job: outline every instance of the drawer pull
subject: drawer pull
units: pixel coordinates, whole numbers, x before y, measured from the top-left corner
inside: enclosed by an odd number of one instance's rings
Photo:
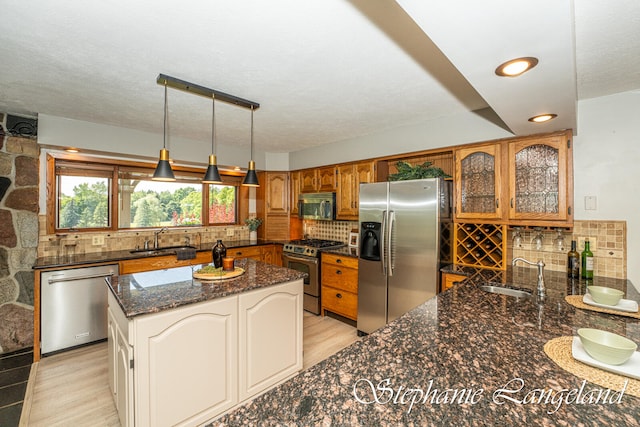
[[[342,271],[340,270],[336,270],[336,274],[341,275],[342,273]]]
[[[242,253],[243,252],[239,251],[237,252],[236,253],[237,257],[238,256],[242,255]]]
[[[340,299],[341,297],[342,299],[342,296],[339,292],[338,294],[337,292],[336,297]]]
[[[336,259],[336,263],[340,264],[341,262],[342,264],[342,260],[340,259]]]

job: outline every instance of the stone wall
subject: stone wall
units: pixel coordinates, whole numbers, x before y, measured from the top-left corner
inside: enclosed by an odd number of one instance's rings
[[[0,160],[0,354],[33,346],[33,313],[34,273],[32,269],[36,258],[38,239],[38,195],[39,149],[36,139],[21,137],[8,136],[4,130],[5,116],[0,114]]]

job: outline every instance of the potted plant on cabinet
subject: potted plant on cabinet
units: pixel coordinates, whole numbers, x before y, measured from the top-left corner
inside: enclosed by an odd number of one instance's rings
[[[262,224],[263,220],[260,218],[254,217],[250,217],[245,220],[245,223],[248,227],[249,231],[250,241],[257,241],[257,231],[258,227]]]

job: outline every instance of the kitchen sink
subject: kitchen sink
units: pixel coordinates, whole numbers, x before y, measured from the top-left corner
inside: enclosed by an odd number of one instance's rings
[[[197,249],[193,246],[187,246],[183,245],[181,246],[173,246],[154,249],[137,249],[129,251],[129,253],[143,256],[160,255],[175,254],[177,251],[185,249]]]
[[[513,288],[502,286],[497,286],[489,284],[480,285],[480,289],[486,292],[498,294],[505,295],[517,298],[530,298],[532,294],[528,291]]]

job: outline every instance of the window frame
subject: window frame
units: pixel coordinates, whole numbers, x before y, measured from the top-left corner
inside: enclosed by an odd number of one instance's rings
[[[152,163],[100,157],[52,152],[47,152],[46,163],[46,224],[47,234],[69,233],[105,232],[144,230],[150,230],[158,227],[119,228],[119,189],[120,169],[135,169],[149,171],[149,177],[153,174],[156,164]],[[110,175],[111,185],[109,190],[108,203],[110,227],[93,228],[57,228],[59,203],[57,191],[59,175],[57,171],[57,167],[66,168],[69,173],[64,175],[82,174],[83,169],[96,172],[96,176],[105,176]],[[201,214],[202,224],[189,226],[168,226],[172,229],[197,228],[219,226],[236,226],[242,224],[241,218],[248,216],[248,204],[249,192],[241,185],[242,179],[242,172],[220,170],[224,185],[236,186],[236,223],[209,224],[209,184],[202,183],[202,209]],[[198,176],[204,176],[205,168],[193,167],[178,165],[172,165],[173,170],[178,174]]]

